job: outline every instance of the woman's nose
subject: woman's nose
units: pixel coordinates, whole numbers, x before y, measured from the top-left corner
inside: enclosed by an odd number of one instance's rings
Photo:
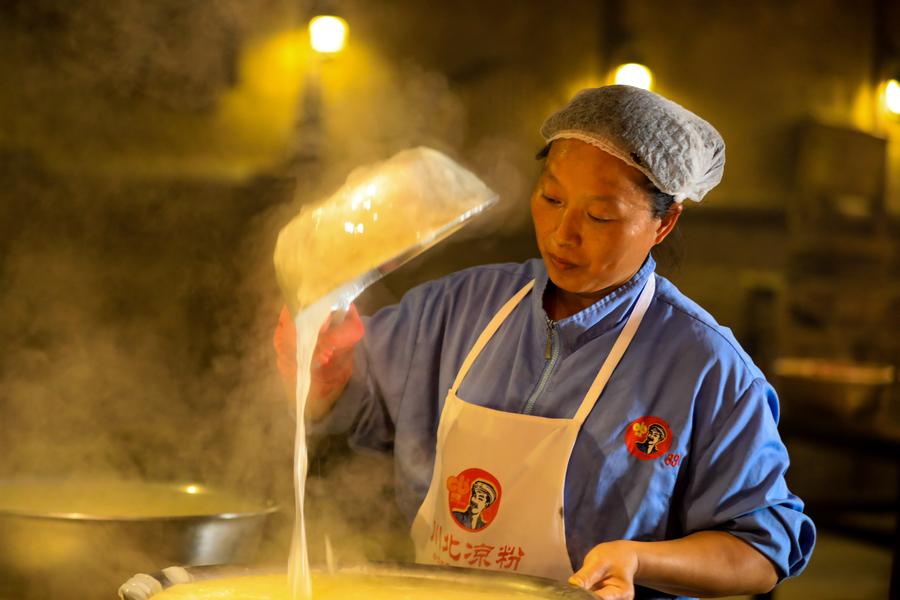
[[[572,209],[567,209],[563,211],[554,233],[555,241],[561,246],[569,246],[576,245],[580,239],[580,224],[578,216]]]

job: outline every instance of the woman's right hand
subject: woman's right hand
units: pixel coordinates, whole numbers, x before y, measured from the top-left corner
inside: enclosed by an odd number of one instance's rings
[[[356,308],[352,303],[346,314],[331,313],[320,329],[313,355],[310,372],[310,388],[306,405],[306,417],[314,421],[321,419],[328,413],[350,379],[353,365],[353,349],[364,334],[364,327]],[[277,360],[277,366],[290,398],[295,399],[297,370],[296,357],[296,332],[293,320],[286,306],[282,309],[273,339]]]

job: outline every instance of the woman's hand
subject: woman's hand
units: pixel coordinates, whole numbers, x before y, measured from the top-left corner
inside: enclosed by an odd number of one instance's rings
[[[320,329],[313,355],[310,373],[311,381],[306,407],[306,417],[314,421],[318,421],[328,414],[337,399],[346,387],[352,374],[353,362],[353,349],[363,336],[364,327],[356,308],[352,303],[345,314],[331,313]]]
[[[597,545],[586,556],[582,567],[568,580],[571,584],[593,591],[600,598],[607,600],[634,598],[634,583],[674,595],[708,597],[751,595],[770,591],[777,582],[778,576],[774,566],[760,551],[736,536],[724,531],[700,531],[678,539],[649,542],[618,540]]]
[[[634,596],[634,585],[633,580],[638,568],[638,556],[633,543],[623,540],[598,544],[586,556],[583,565],[569,580],[570,584],[593,591],[596,596],[605,600],[632,600]]]
[[[339,317],[333,312],[320,328],[311,363],[310,374],[310,387],[306,407],[306,416],[314,421],[323,418],[329,411],[347,384],[352,374],[353,358],[353,349],[363,336],[364,327],[356,308],[352,303],[347,312]],[[280,315],[273,342],[276,351],[277,365],[290,398],[294,397],[297,373],[296,354],[296,333],[295,326],[287,307],[283,307]]]

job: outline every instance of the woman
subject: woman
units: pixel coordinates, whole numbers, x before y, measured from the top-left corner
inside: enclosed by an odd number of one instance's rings
[[[778,406],[774,391],[728,330],[656,273],[650,250],[665,239],[680,218],[684,199],[700,200],[722,177],[725,144],[712,126],[676,104],[650,92],[624,85],[584,90],[543,124],[544,166],[530,203],[541,260],[469,269],[413,289],[398,303],[361,322],[354,317],[320,335],[310,415],[325,430],[350,429],[353,444],[395,452],[397,502],[410,521],[417,561],[497,569],[564,579],[609,598],[647,597],[731,595],[762,592],[804,569],[814,542],[814,527],[783,479],[789,460],[776,428]],[[476,531],[462,526],[453,515],[470,504],[472,480],[491,481],[497,493]]]

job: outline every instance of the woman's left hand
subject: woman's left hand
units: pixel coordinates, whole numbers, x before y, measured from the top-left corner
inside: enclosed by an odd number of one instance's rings
[[[634,580],[640,585],[677,596],[712,597],[760,594],[771,590],[778,581],[778,574],[772,562],[757,549],[735,535],[724,531],[704,530],[677,539],[647,542],[618,540],[597,545],[586,556],[583,565],[569,580],[571,584],[594,592],[597,597],[605,600],[634,599]]]
[[[638,567],[638,556],[631,542],[623,540],[603,543],[596,546],[586,555],[583,565],[569,580],[570,584],[593,591],[596,596],[604,600],[632,600],[634,596],[634,586],[633,579]]]

